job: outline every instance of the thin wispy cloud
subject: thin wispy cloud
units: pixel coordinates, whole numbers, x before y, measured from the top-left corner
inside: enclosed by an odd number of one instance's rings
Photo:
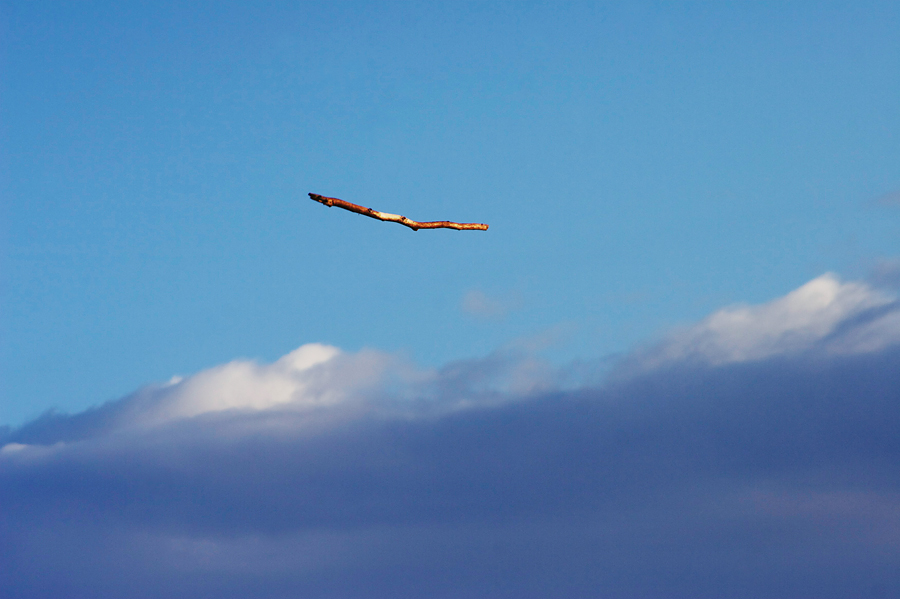
[[[900,288],[900,258],[884,258],[878,261],[869,276],[873,283],[879,286],[891,288]]]
[[[896,207],[900,206],[900,190],[895,190],[886,193],[876,198],[873,202],[875,205],[884,206],[891,206]]]
[[[562,390],[552,370],[529,356],[504,353],[426,369],[374,349],[350,354],[325,345],[306,345],[270,365],[240,360],[154,387],[77,415],[49,414],[0,438],[0,585],[10,597],[70,596],[365,597],[411,596],[544,597],[551,595],[629,597],[835,597],[900,594],[895,572],[900,565],[900,443],[900,307],[894,298],[862,284],[825,275],[768,304],[727,308],[630,356],[608,383]]]
[[[461,303],[461,308],[463,312],[471,316],[482,319],[493,320],[500,319],[504,317],[510,312],[519,308],[521,304],[521,299],[515,296],[499,296],[489,295],[478,289],[474,289],[467,292],[463,297]]]

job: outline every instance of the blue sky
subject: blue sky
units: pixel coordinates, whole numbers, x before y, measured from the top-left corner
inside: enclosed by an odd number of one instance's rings
[[[892,2],[797,3],[37,3],[1,2],[0,9],[2,176],[0,475],[17,518],[0,523],[12,541],[0,549],[14,563],[56,563],[57,578],[27,568],[0,570],[0,577],[23,598],[69,587],[89,589],[111,572],[63,550],[43,555],[39,536],[120,561],[104,593],[118,597],[140,571],[158,580],[146,596],[172,595],[176,578],[186,593],[225,592],[203,577],[241,561],[247,568],[221,584],[308,596],[382,596],[413,591],[432,596],[439,578],[444,595],[525,596],[512,564],[527,564],[533,589],[555,588],[553,561],[517,548],[525,542],[575,547],[560,554],[571,596],[766,596],[788,579],[797,595],[827,596],[807,584],[833,569],[833,597],[900,593],[889,575],[899,534],[880,541],[845,532],[854,526],[893,529],[898,480],[883,465],[898,457],[892,440],[851,447],[845,460],[835,456],[848,438],[881,438],[883,423],[896,423],[900,205],[900,8]],[[489,232],[413,231],[310,202],[311,191],[417,219],[490,223]],[[741,533],[782,522],[797,530],[818,521],[835,547],[853,547],[871,558],[869,571],[839,550],[830,558],[802,535],[787,549],[774,532],[743,545]],[[466,443],[508,459],[515,476],[499,476],[494,461],[466,476],[451,450]],[[222,474],[241,450],[252,454],[229,476],[190,483],[165,459]],[[367,576],[401,566],[378,561],[387,547],[393,559],[417,555],[408,586]],[[350,520],[322,508],[347,488],[376,494],[371,506],[345,504]],[[756,583],[741,573],[740,557],[759,553],[784,548],[782,566],[760,561]],[[617,547],[633,548],[618,574],[590,569]],[[302,501],[311,516],[298,519],[285,507],[310,478],[322,483]],[[405,493],[431,507],[404,517],[388,507]],[[268,493],[270,519],[252,516],[251,482]],[[517,505],[507,514],[472,491],[499,479],[495,498]],[[634,443],[635,455],[625,455],[590,434],[590,428]],[[695,579],[671,564],[690,537]],[[404,459],[394,472],[370,461],[361,447]],[[639,517],[685,522],[651,538]],[[623,491],[582,479],[593,467],[623,482]],[[516,555],[505,565],[490,561],[493,534]],[[51,505],[70,494],[71,519],[53,520]],[[720,519],[703,525],[698,514],[725,496]],[[722,445],[738,422],[759,436]],[[265,555],[311,555],[303,564],[290,557],[267,571]],[[637,584],[645,544],[654,575]],[[541,440],[576,444],[557,453],[542,453]],[[484,573],[463,557],[468,546],[484,559]],[[54,485],[93,483],[99,496]],[[632,476],[633,459],[649,467],[647,482]],[[147,476],[126,474],[131,459],[148,466]],[[486,572],[497,566],[496,593],[485,591]],[[719,586],[698,582],[709,571],[721,572]],[[347,573],[348,586],[333,585],[328,572]],[[181,572],[181,550],[200,560]],[[94,525],[85,513],[109,516],[109,526]],[[758,416],[767,410],[784,417],[776,426]],[[531,461],[555,466],[528,477]],[[517,454],[515,434],[534,444]],[[195,500],[222,492],[222,504]],[[685,475],[675,486],[666,464]],[[147,555],[167,556],[150,569]],[[724,457],[712,464],[703,447]],[[812,445],[790,445],[795,433]]]
[[[868,203],[899,188],[897,135],[900,58],[895,32],[899,13],[891,3],[862,5],[540,4],[155,4],[5,4],[4,120],[6,124],[5,387],[1,421],[18,424],[52,407],[71,411],[120,396],[141,384],[241,357],[271,360],[308,341],[401,351],[428,365],[489,352],[502,345],[558,332],[549,353],[559,359],[610,354],[728,303],[769,300],[828,270],[861,277],[879,257],[897,254],[898,213]],[[490,222],[490,233],[416,232],[329,210],[305,198],[310,190],[416,218]],[[459,308],[472,290],[514,305],[505,318],[473,318]]]

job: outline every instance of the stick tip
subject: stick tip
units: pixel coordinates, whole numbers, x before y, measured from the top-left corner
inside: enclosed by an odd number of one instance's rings
[[[332,197],[331,198],[310,192],[308,194],[311,199],[318,202],[323,204],[329,207],[333,205]]]

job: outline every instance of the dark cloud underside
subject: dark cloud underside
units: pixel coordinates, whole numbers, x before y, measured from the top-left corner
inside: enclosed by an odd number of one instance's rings
[[[291,412],[220,414],[130,435],[78,443],[57,454],[5,463],[1,472],[4,538],[3,585],[15,596],[41,596],[68,590],[82,596],[235,596],[385,597],[393,595],[538,597],[560,592],[568,596],[835,597],[900,593],[894,572],[900,563],[900,438],[900,352],[826,360],[777,360],[715,368],[667,369],[603,389],[549,394],[513,403],[430,418],[361,418],[312,435],[290,433]]]

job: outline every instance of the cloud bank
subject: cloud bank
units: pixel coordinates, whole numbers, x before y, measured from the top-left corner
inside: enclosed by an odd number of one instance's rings
[[[891,597],[900,595],[900,352],[900,303],[865,285],[825,275],[766,305],[728,307],[627,357],[603,385],[562,387],[563,375],[527,356],[500,353],[428,371],[373,349],[349,354],[321,344],[306,345],[270,365],[238,360],[74,415],[50,414],[0,437],[0,585],[6,597],[397,597]]]

